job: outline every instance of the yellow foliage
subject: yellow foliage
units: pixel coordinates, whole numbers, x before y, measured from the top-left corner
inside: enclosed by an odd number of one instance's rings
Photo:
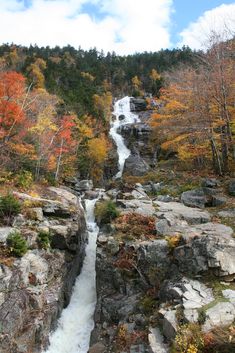
[[[161,79],[161,77],[159,73],[156,71],[158,70],[152,69],[150,74],[150,78],[154,81]]]
[[[94,76],[87,72],[81,72],[81,76],[86,79],[87,79],[92,82],[95,80],[95,76]]]
[[[139,76],[134,76],[131,81],[132,81],[133,86],[135,89],[139,89],[142,83],[141,82],[139,78],[137,77]]]
[[[45,83],[45,78],[42,72],[42,71],[46,69],[46,63],[43,59],[39,58],[37,58],[34,63],[33,63],[28,67],[27,71],[29,72],[29,76],[31,77],[36,88],[43,88]]]
[[[108,146],[107,141],[104,135],[103,135],[100,137],[94,138],[89,141],[88,143],[89,155],[92,161],[96,164],[102,164],[104,161],[107,155],[107,148]]]
[[[101,95],[95,94],[93,97],[94,105],[97,111],[101,113],[104,117],[106,121],[109,121],[111,113],[112,103],[112,95],[110,91],[106,92]]]

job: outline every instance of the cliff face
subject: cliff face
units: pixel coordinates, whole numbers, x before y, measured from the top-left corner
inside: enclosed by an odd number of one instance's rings
[[[19,230],[28,243],[29,249],[22,258],[1,258],[0,271],[1,284],[0,289],[0,320],[1,324],[0,339],[0,353],[35,353],[40,352],[47,346],[49,333],[56,327],[56,322],[62,310],[69,302],[74,281],[80,271],[84,257],[87,235],[84,214],[83,210],[77,201],[77,197],[66,190],[57,188],[50,188],[45,191],[49,197],[35,198],[25,194],[16,194],[27,207],[27,216],[20,215],[16,217],[13,223],[13,227],[0,228],[1,248],[4,248],[7,235],[14,230]],[[38,236],[39,232],[49,233],[51,240],[51,248],[47,250],[42,249]]]
[[[205,209],[188,207],[175,198],[165,197],[164,202],[145,194],[149,189],[149,185],[136,184],[134,189],[110,190],[106,194],[118,205],[121,216],[109,226],[101,227],[98,242],[96,270],[97,270],[97,292],[98,298],[95,319],[95,327],[91,341],[92,347],[90,352],[143,353],[169,353],[169,346],[185,324],[197,329],[199,335],[209,331],[218,326],[222,328],[232,324],[235,317],[235,287],[234,283],[235,275],[235,243],[233,228],[213,221],[213,216]],[[229,349],[234,349],[232,342]],[[220,352],[226,351],[221,348]]]

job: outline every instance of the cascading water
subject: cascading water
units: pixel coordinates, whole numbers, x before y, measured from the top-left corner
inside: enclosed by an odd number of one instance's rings
[[[94,322],[93,318],[96,302],[96,274],[95,270],[96,252],[96,242],[99,229],[95,222],[94,213],[94,209],[97,199],[92,200],[85,200],[86,220],[89,235],[88,242],[86,249],[86,254],[81,273],[78,277],[75,283],[70,303],[67,308],[63,310],[62,314],[58,322],[58,326],[55,332],[51,335],[49,349],[44,353],[87,353],[89,349],[90,334],[94,326]]]
[[[130,110],[130,97],[127,96],[115,102],[113,114],[116,118],[114,122],[111,123],[110,135],[111,135],[117,146],[117,151],[119,159],[119,170],[115,177],[115,178],[119,178],[122,177],[125,161],[130,155],[130,151],[126,146],[124,142],[124,138],[117,132],[119,128],[123,125],[128,124],[132,124],[140,121],[137,115],[132,113]],[[123,115],[126,117],[122,120],[120,120],[118,116]]]

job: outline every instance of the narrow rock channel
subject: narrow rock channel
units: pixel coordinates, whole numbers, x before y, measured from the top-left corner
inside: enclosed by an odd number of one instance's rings
[[[96,303],[95,265],[96,255],[96,243],[97,235],[99,230],[95,222],[94,215],[94,209],[97,199],[85,200],[85,207],[87,228],[89,233],[88,242],[86,249],[86,254],[81,274],[79,276],[76,281],[70,303],[67,308],[63,310],[62,314],[58,322],[58,326],[56,330],[50,337],[50,345],[48,349],[45,353],[87,353],[89,348],[90,334],[94,325],[93,316]]]

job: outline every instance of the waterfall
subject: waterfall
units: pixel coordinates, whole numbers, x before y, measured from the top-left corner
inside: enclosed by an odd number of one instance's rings
[[[130,110],[130,97],[127,96],[115,102],[113,114],[116,118],[114,122],[111,122],[110,134],[115,142],[117,147],[117,151],[119,159],[119,170],[115,177],[115,178],[119,178],[122,177],[125,161],[129,156],[130,155],[130,151],[126,146],[124,142],[124,138],[117,132],[119,128],[123,125],[128,124],[132,124],[140,121],[137,115],[132,113]],[[122,120],[120,120],[118,116],[123,115],[126,117]]]
[[[89,349],[90,334],[94,326],[94,322],[93,318],[96,302],[96,274],[95,270],[96,252],[96,242],[99,229],[95,222],[94,209],[97,199],[92,200],[85,200],[86,222],[89,235],[86,250],[86,254],[81,273],[76,280],[71,298],[70,305],[62,311],[62,315],[58,321],[58,326],[55,332],[51,334],[49,347],[45,353],[87,353]]]

